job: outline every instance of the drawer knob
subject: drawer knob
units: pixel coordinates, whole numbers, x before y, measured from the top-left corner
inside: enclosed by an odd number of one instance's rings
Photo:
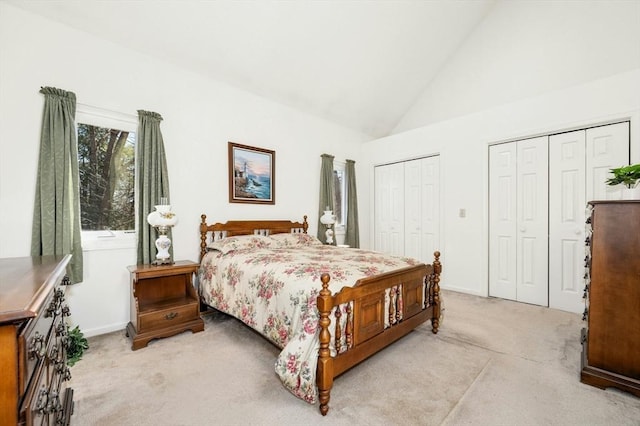
[[[59,305],[57,299],[53,299],[50,303],[46,310],[45,314],[45,318],[48,318],[59,315]]]
[[[71,374],[69,366],[66,365],[66,360],[62,359],[60,359],[55,361],[55,372],[62,382],[63,381],[67,381],[71,379]]]
[[[167,320],[171,320],[177,317],[179,313],[173,312],[170,313],[165,315],[165,319]]]
[[[60,350],[57,344],[53,344],[51,347],[50,352],[49,350],[48,358],[51,363],[53,363],[59,358],[59,354]]]
[[[63,338],[63,339],[67,337],[68,333],[67,332],[67,328],[65,324],[66,323],[61,322],[55,327],[56,336],[60,337],[61,335]]]
[[[42,359],[45,355],[44,335],[43,337],[37,330],[34,335],[30,340],[28,350],[28,354],[29,359],[37,358]]]
[[[71,375],[70,368],[64,364],[64,361],[62,364],[64,367],[60,373],[60,378],[61,376],[62,381],[67,381],[71,380]]]
[[[58,412],[62,410],[62,406],[58,393],[59,392],[53,391],[50,396],[46,411],[49,413]]]
[[[56,288],[54,292],[54,298],[60,301],[61,302],[65,300],[64,295],[65,295],[64,291],[60,288]]]
[[[40,389],[38,396],[38,400],[37,398],[36,404],[33,410],[41,414],[45,412],[47,406],[48,400],[48,392],[44,386]]]

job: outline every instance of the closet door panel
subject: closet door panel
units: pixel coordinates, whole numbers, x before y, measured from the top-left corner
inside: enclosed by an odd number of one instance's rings
[[[440,156],[432,156],[421,160],[421,221],[421,256],[419,259],[426,263],[432,263],[434,251],[441,249],[440,244],[440,193],[439,189],[440,185]]]
[[[375,233],[374,238],[374,246],[376,250],[392,254],[400,255],[404,255],[404,165],[400,163],[376,167],[374,173],[375,177],[374,224]]]
[[[490,172],[489,189],[489,285],[489,296],[516,300],[517,278],[516,271],[517,259],[516,255],[517,245],[517,204],[516,200],[517,186],[517,147],[515,142],[490,146],[489,151]]]
[[[609,125],[586,129],[586,170],[587,174],[586,187],[586,200],[616,200],[622,198],[621,189],[610,186],[605,183],[610,176],[610,169],[629,164],[629,122]]]
[[[585,151],[586,132],[582,130],[549,136],[549,303],[550,307],[573,312],[582,312],[584,308],[582,299],[583,277],[580,272],[584,270],[585,208],[586,204],[585,193],[586,178]]]
[[[421,247],[422,231],[422,214],[421,209],[422,203],[421,160],[412,160],[404,163],[404,184],[405,198],[404,221],[405,230],[404,241],[404,256],[421,259],[422,255]]]
[[[517,141],[517,243],[516,247],[517,259],[517,283],[516,300],[537,305],[548,306],[548,146],[548,136]]]

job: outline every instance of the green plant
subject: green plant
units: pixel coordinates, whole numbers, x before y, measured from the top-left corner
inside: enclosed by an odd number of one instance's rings
[[[78,326],[68,331],[67,350],[67,364],[72,367],[75,363],[81,359],[83,354],[89,347],[87,340],[84,336],[80,330]]]
[[[628,188],[634,188],[640,181],[640,163],[637,164],[624,166],[622,167],[610,169],[610,171],[614,176],[608,179],[607,179],[606,183],[611,186],[620,184],[624,184]]]

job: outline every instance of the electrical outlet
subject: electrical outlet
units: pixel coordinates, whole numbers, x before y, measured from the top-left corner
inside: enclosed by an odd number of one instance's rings
[[[466,209],[464,208],[460,208],[459,211],[459,217],[461,218],[465,218],[466,216]]]

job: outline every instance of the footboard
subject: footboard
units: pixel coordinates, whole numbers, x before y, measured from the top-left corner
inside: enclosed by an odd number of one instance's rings
[[[322,289],[319,294],[317,304],[320,317],[319,323],[320,331],[319,335],[320,345],[317,372],[317,381],[321,414],[326,415],[334,378],[405,335],[424,322],[431,320],[433,333],[437,333],[439,325],[440,307],[439,283],[441,270],[440,253],[436,251],[433,265],[422,264],[362,279],[352,287],[346,287],[334,295],[328,290],[330,278],[328,274],[322,275]],[[331,355],[332,342],[336,352],[335,356]],[[330,317],[333,312],[335,321],[332,326]]]

